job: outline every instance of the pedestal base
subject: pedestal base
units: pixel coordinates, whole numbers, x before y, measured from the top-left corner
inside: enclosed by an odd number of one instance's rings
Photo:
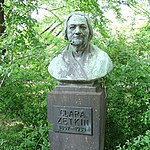
[[[78,86],[66,85],[64,86],[56,86],[56,88],[51,92],[47,94],[47,103],[48,117],[48,121],[52,124],[53,124],[52,128],[49,132],[50,150],[103,150],[104,146],[104,137],[105,129],[104,131],[105,123],[105,107],[104,90],[99,90],[95,87],[89,86]]]

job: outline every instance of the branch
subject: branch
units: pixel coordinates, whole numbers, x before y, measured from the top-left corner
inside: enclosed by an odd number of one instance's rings
[[[56,24],[56,22],[55,20],[53,24],[52,24],[39,34],[41,35],[47,31],[52,27],[55,22]]]
[[[62,24],[62,22],[58,24],[50,31],[52,33],[56,28]]]
[[[44,9],[51,12],[52,11],[54,11],[65,7],[67,6],[61,6],[63,7],[55,8],[50,10],[46,8],[40,7],[38,8]]]
[[[36,55],[37,57],[38,53],[35,53],[35,54],[23,56],[24,57],[20,57],[16,59],[13,60],[15,61],[21,59],[22,59],[34,56]]]
[[[61,31],[60,31],[55,35],[57,36],[61,35],[59,34],[63,32]]]
[[[150,12],[141,7],[139,8],[140,7],[137,8],[133,5],[131,5],[129,6],[133,11],[133,8],[134,8],[138,10],[137,11],[135,9],[134,11],[138,13],[140,13],[138,11],[139,11],[147,15],[147,17],[149,17],[150,19]],[[132,8],[130,6],[134,7]],[[149,0],[149,1],[150,1],[150,0]]]
[[[50,10],[46,8],[40,7],[38,8],[44,9],[48,11],[54,15],[60,22],[62,22],[60,18],[52,11],[60,9],[67,6],[63,6],[61,7]]]
[[[2,80],[0,84],[0,86],[1,88],[7,75],[6,73]]]
[[[47,31],[53,26],[56,21],[54,23],[44,30],[41,34],[41,35],[45,33]],[[62,22],[58,24],[50,30],[50,33],[52,33],[56,28],[62,24]],[[60,34],[60,33],[59,32],[59,34]],[[56,36],[57,36],[57,35],[56,34]]]

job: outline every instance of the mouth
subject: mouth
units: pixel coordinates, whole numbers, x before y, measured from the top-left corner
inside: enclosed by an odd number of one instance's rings
[[[82,40],[82,38],[80,37],[75,37],[72,39],[77,40]]]

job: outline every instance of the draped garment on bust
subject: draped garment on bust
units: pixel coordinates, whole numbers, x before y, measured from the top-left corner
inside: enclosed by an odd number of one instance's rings
[[[88,50],[83,52],[81,56],[80,57],[76,56],[76,52],[73,52],[70,48],[69,50],[69,45],[64,48],[61,54],[60,54],[52,59],[48,68],[48,70],[53,77],[60,81],[89,81],[94,80],[100,78],[104,76],[111,71],[113,67],[112,64],[112,63],[108,55],[103,51],[94,45],[90,44]]]

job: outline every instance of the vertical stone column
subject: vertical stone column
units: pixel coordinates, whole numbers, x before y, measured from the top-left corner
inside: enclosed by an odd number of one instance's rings
[[[53,125],[49,132],[50,150],[103,150],[104,146],[105,121],[105,107],[104,90],[99,88],[99,91],[96,87],[81,85],[76,86],[74,85],[64,85],[66,86],[59,85],[51,92],[47,94],[47,103],[48,117],[48,121]]]

